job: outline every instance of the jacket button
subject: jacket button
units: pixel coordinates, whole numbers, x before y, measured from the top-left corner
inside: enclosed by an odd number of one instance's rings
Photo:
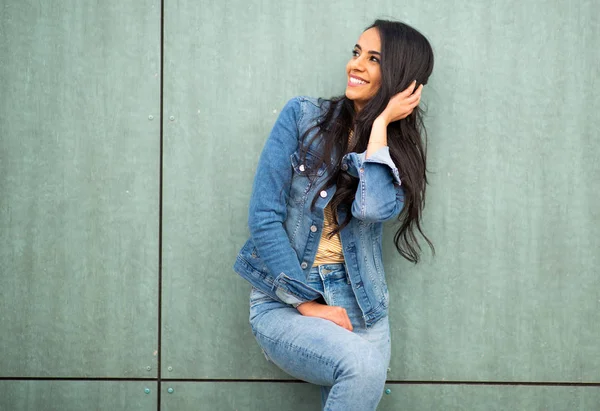
[[[319,229],[314,225],[313,224],[310,228],[310,231],[314,233]]]
[[[348,169],[348,165],[345,163],[343,163],[341,167],[341,168],[343,171],[347,171]]]
[[[320,192],[320,195],[322,198],[326,198],[327,196],[327,192],[324,190]]]
[[[305,166],[303,164],[299,166],[299,170],[302,172],[306,171],[305,170]]]
[[[300,266],[301,266],[302,269],[306,269],[308,265],[306,262],[302,262]]]

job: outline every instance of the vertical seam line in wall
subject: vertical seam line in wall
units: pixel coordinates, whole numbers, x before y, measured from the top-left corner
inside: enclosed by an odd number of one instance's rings
[[[164,112],[163,108],[164,94],[163,95],[164,83],[164,0],[160,0],[160,59],[159,66],[160,76],[159,93],[160,91],[159,104],[160,105],[159,112],[159,197],[158,258],[158,326],[157,332],[158,336],[157,347],[157,383],[156,387],[157,397],[157,411],[161,411],[161,374],[162,370],[161,367],[162,359],[161,355],[162,349],[161,345],[162,341],[162,250],[163,228],[163,136]]]

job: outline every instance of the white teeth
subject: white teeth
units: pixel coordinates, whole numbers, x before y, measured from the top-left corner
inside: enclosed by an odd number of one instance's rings
[[[366,82],[355,78],[354,77],[350,77],[350,82],[354,84],[366,84]]]

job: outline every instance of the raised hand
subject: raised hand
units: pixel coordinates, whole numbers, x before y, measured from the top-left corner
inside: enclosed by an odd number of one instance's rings
[[[423,87],[422,83],[415,91],[416,81],[413,81],[405,90],[393,96],[390,100],[386,108],[380,116],[384,119],[386,124],[406,118],[410,115],[420,102],[421,94]]]

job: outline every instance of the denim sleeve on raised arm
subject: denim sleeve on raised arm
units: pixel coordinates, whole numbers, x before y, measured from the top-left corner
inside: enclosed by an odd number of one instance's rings
[[[388,146],[379,149],[368,158],[366,158],[366,152],[360,153],[347,153],[342,161],[347,165],[348,173],[360,179],[351,211],[354,217],[367,222],[384,222],[397,217],[402,210],[404,203],[404,195],[398,170],[390,156]]]
[[[289,101],[282,110],[273,128],[261,154],[255,176],[249,209],[249,217],[248,222],[252,240],[261,258],[274,280],[274,293],[285,303],[297,305],[308,300],[301,297],[310,294],[312,289],[293,279],[304,278],[304,274],[284,227],[284,223],[287,217],[287,204],[293,173],[289,157],[297,150],[299,133],[298,126],[302,113],[299,99],[295,98]],[[320,295],[314,294],[315,300]]]

